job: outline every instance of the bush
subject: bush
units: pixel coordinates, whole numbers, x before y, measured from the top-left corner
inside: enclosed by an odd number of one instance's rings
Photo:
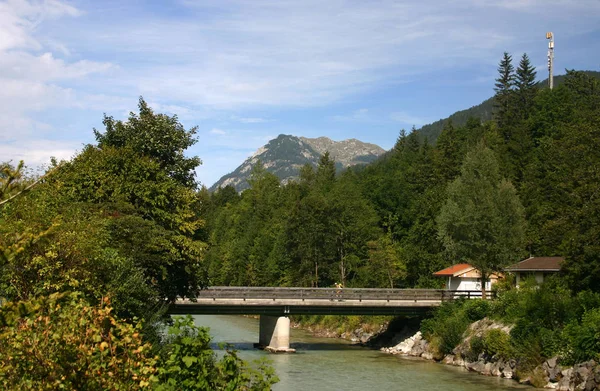
[[[444,303],[436,309],[433,317],[425,320],[421,323],[421,331],[426,339],[431,341],[435,339],[436,343],[434,345],[440,354],[450,354],[457,345],[462,341],[463,335],[469,325],[470,321],[466,314],[465,307],[466,309],[465,301],[459,300],[452,302]]]
[[[491,305],[489,300],[484,300],[477,299],[473,300],[466,300],[463,306],[466,318],[471,322],[474,322],[482,319],[489,315]]]
[[[582,318],[581,323],[573,322],[566,326],[562,334],[567,343],[565,355],[566,362],[571,363],[581,362],[593,359],[600,362],[600,308],[594,308],[585,312]]]
[[[0,388],[7,390],[52,390],[57,389],[114,390],[128,390],[149,388],[153,379],[156,361],[150,352],[150,344],[144,344],[138,327],[120,321],[111,315],[111,309],[106,300],[97,306],[91,306],[77,294],[53,294],[36,300],[14,303],[7,303],[0,307]]]
[[[499,329],[490,329],[484,334],[483,341],[483,347],[486,353],[491,356],[497,356],[506,359],[512,357],[513,353],[509,334]]]
[[[484,352],[485,348],[483,337],[476,335],[471,337],[470,342],[470,349],[466,357],[467,361],[472,362],[477,361],[480,354]]]
[[[157,374],[159,382],[155,389],[162,391],[189,390],[251,390],[255,391],[270,390],[271,385],[279,381],[272,370],[264,360],[258,362],[258,369],[249,368],[245,362],[238,357],[236,351],[227,350],[225,355],[221,360],[217,360],[216,355],[210,347],[210,337],[206,328],[195,326],[192,317],[188,315],[187,317],[177,317],[168,332],[167,343],[159,361]]]

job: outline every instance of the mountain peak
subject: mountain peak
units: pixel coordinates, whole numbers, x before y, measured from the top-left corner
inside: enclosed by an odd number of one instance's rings
[[[230,185],[234,186],[237,191],[243,191],[249,187],[247,180],[250,175],[252,167],[260,160],[267,171],[276,175],[284,184],[298,178],[300,168],[307,163],[317,166],[320,157],[328,150],[331,158],[336,161],[336,166],[340,169],[359,164],[366,164],[376,159],[385,152],[382,148],[374,144],[365,143],[355,139],[351,139],[340,141],[333,141],[327,137],[309,138],[281,134],[256,151],[231,173],[224,176],[211,187],[211,191]]]

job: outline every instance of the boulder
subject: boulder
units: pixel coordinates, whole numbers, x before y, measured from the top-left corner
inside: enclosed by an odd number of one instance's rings
[[[486,364],[484,360],[478,360],[478,361],[466,364],[466,368],[471,371],[482,373],[485,369]]]
[[[514,375],[514,372],[512,368],[508,365],[504,367],[504,368],[502,371],[502,377],[509,379],[512,379]]]
[[[546,370],[549,380],[549,381],[553,382],[557,382],[560,380],[561,376],[561,370],[560,366],[557,365],[556,367],[550,368]]]
[[[556,356],[551,358],[547,360],[546,360],[544,364],[548,367],[547,368],[551,369],[556,367],[558,362],[558,357]]]
[[[365,343],[375,334],[371,333],[362,333],[360,336],[360,341],[361,343]]]
[[[464,367],[466,364],[462,357],[458,356],[454,359],[453,365],[461,367]]]
[[[491,372],[490,370],[492,376],[501,377],[502,375],[502,371],[504,364],[502,360],[497,360],[499,361],[494,362],[491,368]]]
[[[481,373],[488,376],[491,374],[491,369],[493,365],[494,364],[490,362],[486,362],[483,369]]]
[[[573,370],[572,368],[568,368],[570,369],[566,369],[561,372],[561,376],[562,376],[559,382],[556,389],[560,391],[569,391],[574,389],[575,388],[571,386],[571,378]]]
[[[422,339],[418,341],[420,342],[414,344],[413,348],[409,354],[412,356],[420,357],[424,353],[428,351],[428,345],[426,341]]]
[[[397,351],[403,354],[410,354],[416,343],[421,341],[422,337],[421,338],[421,333],[419,330],[416,334],[408,338],[407,338],[398,344],[394,347]]]
[[[433,354],[429,352],[425,352],[423,353],[422,353],[421,357],[423,357],[425,359],[429,360],[433,360]]]
[[[443,358],[442,363],[445,364],[450,365],[454,363],[455,356],[451,354],[449,354]]]
[[[582,363],[577,365],[573,368],[572,377],[572,382],[576,389],[583,389],[587,381],[591,371],[588,367],[588,363]]]

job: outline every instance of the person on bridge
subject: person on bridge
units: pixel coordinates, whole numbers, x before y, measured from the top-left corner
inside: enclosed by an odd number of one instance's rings
[[[336,290],[336,296],[341,302],[341,296],[343,285],[340,283],[336,282],[335,284]]]

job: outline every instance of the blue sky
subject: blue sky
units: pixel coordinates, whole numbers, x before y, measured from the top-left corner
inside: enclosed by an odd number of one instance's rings
[[[310,137],[327,136],[335,140],[355,138],[390,149],[401,130],[423,125],[479,103],[492,95],[497,64],[505,50],[513,54],[515,61],[526,51],[537,68],[539,79],[547,77],[545,31],[553,31],[556,38],[556,74],[567,68],[600,70],[600,0],[359,0],[222,0],[216,1],[68,0],[0,0],[0,161],[23,159],[32,168],[46,164],[51,156],[68,159],[93,139],[92,128],[102,129],[102,113],[122,119],[135,108],[140,95],[158,111],[178,115],[185,127],[198,126],[199,142],[187,152],[203,159],[196,178],[207,187],[239,165],[246,157],[280,133]]]

